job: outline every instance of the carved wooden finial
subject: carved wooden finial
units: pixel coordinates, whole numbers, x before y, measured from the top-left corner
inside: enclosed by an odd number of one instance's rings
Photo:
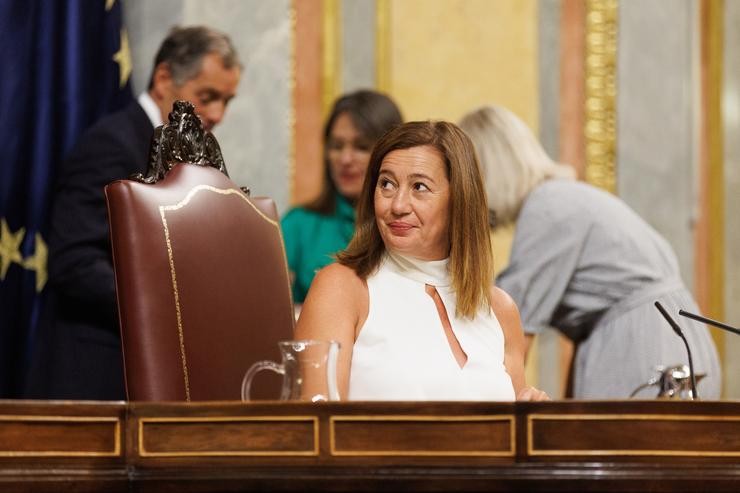
[[[137,181],[149,184],[155,183],[164,177],[175,164],[186,163],[213,167],[228,175],[220,148],[214,135],[210,131],[205,131],[192,103],[179,100],[174,102],[172,111],[168,116],[168,122],[155,129],[150,146],[148,168],[145,176],[140,173],[135,174],[131,178]]]

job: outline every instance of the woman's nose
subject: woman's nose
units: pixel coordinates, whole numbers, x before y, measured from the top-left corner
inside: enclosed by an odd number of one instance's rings
[[[404,189],[399,189],[393,197],[391,204],[391,209],[393,213],[397,215],[401,215],[405,214],[409,212],[409,197],[408,192],[403,190]]]
[[[352,162],[354,155],[354,151],[352,147],[350,146],[344,146],[341,151],[340,156],[340,162],[344,164],[348,164]]]

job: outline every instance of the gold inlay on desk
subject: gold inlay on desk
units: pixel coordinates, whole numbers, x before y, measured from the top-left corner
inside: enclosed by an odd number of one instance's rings
[[[378,416],[353,416],[331,416],[329,420],[330,452],[332,456],[466,456],[511,457],[515,456],[515,438],[514,415],[483,416],[479,415],[463,416],[396,415]]]
[[[177,279],[177,271],[175,265],[172,236],[167,218],[167,213],[176,212],[188,205],[199,192],[211,192],[226,197],[234,197],[240,199],[264,221],[276,229],[282,239],[279,223],[266,215],[250,201],[243,191],[233,188],[223,189],[207,185],[197,185],[190,190],[182,200],[175,204],[169,205],[160,205],[159,209],[168,257],[176,316],[181,360],[183,372],[183,382],[186,402],[191,402],[190,387],[190,378],[185,347],[185,330],[182,318],[182,310]],[[287,259],[285,265],[286,277],[288,273]],[[280,247],[284,248],[282,240]]]
[[[117,457],[121,455],[121,423],[119,418],[113,417],[83,416],[62,416],[0,415],[0,457]],[[76,440],[69,440],[70,436],[74,436]]]
[[[699,457],[740,457],[740,416],[655,414],[532,414],[527,417],[527,453],[531,456],[676,456]],[[656,436],[660,436],[661,447],[656,449],[653,445]],[[684,447],[684,443],[692,443],[691,448]],[[676,428],[676,422],[680,422],[680,428]],[[704,449],[699,444],[707,444]]]
[[[221,416],[217,417],[160,418],[156,417],[140,418],[138,425],[138,454],[142,457],[185,457],[268,456],[317,456],[319,452],[319,428],[318,417],[312,416]]]

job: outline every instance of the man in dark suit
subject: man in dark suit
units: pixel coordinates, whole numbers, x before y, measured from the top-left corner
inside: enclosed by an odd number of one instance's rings
[[[51,215],[49,236],[48,297],[39,327],[38,346],[27,383],[27,397],[39,398],[113,400],[125,399],[122,359],[107,216],[103,190],[106,184],[146,170],[150,140],[154,129],[165,121],[174,101],[180,99],[192,102],[206,129],[210,130],[222,120],[228,102],[235,96],[242,69],[236,51],[226,35],[205,27],[174,28],[163,42],[156,56],[148,90],[129,106],[102,119],[84,133],[60,170]]]

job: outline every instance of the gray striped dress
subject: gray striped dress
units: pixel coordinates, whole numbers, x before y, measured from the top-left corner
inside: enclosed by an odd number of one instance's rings
[[[701,399],[718,399],[721,391],[721,372],[717,352],[708,330],[704,325],[676,315],[679,308],[698,313],[696,302],[681,280],[677,260],[670,245],[619,198],[584,183],[568,180],[551,180],[543,183],[529,194],[518,217],[509,266],[497,277],[497,285],[509,293],[518,305],[526,333],[536,334],[548,326],[556,328],[578,343],[574,364],[573,391],[575,399],[627,398],[633,390],[657,374],[654,367],[687,364],[685,345],[653,306],[658,300],[683,328],[692,351],[696,374],[705,373],[706,377],[696,386]],[[639,397],[654,397],[658,390],[653,387],[640,393]]]

